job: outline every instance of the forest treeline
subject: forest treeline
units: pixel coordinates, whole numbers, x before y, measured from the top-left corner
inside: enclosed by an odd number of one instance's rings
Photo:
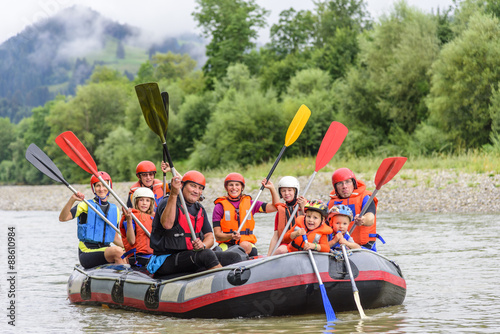
[[[199,71],[195,61],[185,54],[157,53],[144,63],[132,81],[122,73],[105,67],[97,67],[86,84],[78,86],[74,96],[58,96],[41,107],[33,108],[31,116],[14,125],[8,118],[0,118],[0,183],[42,184],[51,182],[27,162],[24,157],[27,146],[33,142],[48,153],[69,182],[86,182],[89,175],[70,160],[54,142],[55,137],[65,131],[73,131],[91,153],[100,169],[109,172],[116,181],[133,180],[137,162],[148,159],[158,163],[162,159],[159,139],[148,127],[144,119],[133,86],[146,82],[158,82],[161,90],[170,94],[170,113],[167,142],[174,161],[184,160],[189,168],[201,170],[242,166],[273,160],[280,151],[288,125],[302,103],[313,112],[298,141],[288,148],[286,155],[314,156],[330,123],[335,120],[347,125],[349,133],[338,153],[349,156],[413,156],[478,150],[500,153],[500,6],[497,1],[464,0],[449,8],[426,13],[401,1],[396,3],[391,11],[376,20],[371,19],[362,0],[317,0],[313,11],[289,9],[281,12],[279,22],[270,27],[270,42],[261,48],[256,47],[257,28],[266,26],[267,10],[252,0],[196,0],[197,5],[193,15],[209,42],[206,47],[207,61]]]

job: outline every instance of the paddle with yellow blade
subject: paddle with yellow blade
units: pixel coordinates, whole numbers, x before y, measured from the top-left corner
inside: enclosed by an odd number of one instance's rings
[[[297,139],[301,133],[307,122],[311,114],[310,108],[302,104],[290,124],[285,137],[285,142],[279,154],[266,178],[266,183],[267,183],[274,171],[287,147],[293,144]],[[250,208],[247,212],[237,231],[239,234],[246,222],[249,218],[259,197],[264,189],[264,185],[262,185]]]
[[[98,172],[96,164],[89,152],[72,131],[66,131],[57,136],[55,140],[56,144],[78,165],[87,172],[96,176],[99,180],[117,200],[123,208],[127,209],[127,206],[111,188]],[[148,237],[150,237],[150,233],[133,213],[131,214],[136,223],[141,227]]]
[[[26,151],[25,157],[31,164],[41,172],[53,180],[57,182],[62,183],[68,187],[74,194],[77,194],[77,190],[74,189],[64,178],[62,174],[58,168],[54,163],[36,144],[32,143],[28,147]],[[83,199],[89,208],[93,210],[112,228],[120,235],[121,234],[117,227],[112,223],[93,206],[89,204],[87,200]]]
[[[157,83],[146,83],[135,86],[136,93],[146,122],[152,131],[158,135],[162,143],[164,152],[166,156],[174,177],[178,174],[174,167],[166,142],[166,135],[168,127],[168,115],[164,106],[162,97]],[[188,224],[193,242],[197,239],[190,217],[183,193],[180,190],[179,196]]]

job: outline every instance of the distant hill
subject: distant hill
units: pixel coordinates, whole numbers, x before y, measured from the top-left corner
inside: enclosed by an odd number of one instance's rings
[[[29,27],[0,45],[0,117],[8,117],[13,122],[18,123],[22,118],[31,116],[31,108],[44,104],[59,94],[74,94],[77,86],[85,83],[96,65],[105,65],[120,71],[132,79],[141,65],[156,52],[188,53],[201,66],[205,59],[203,41],[195,35],[184,35],[177,38],[170,37],[159,43],[152,44],[141,40],[141,29],[125,24],[119,24],[86,7],[74,6],[61,11],[54,16]]]

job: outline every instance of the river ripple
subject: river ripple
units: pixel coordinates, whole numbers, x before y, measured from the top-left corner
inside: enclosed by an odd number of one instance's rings
[[[14,226],[16,231],[17,270],[16,303],[16,330],[7,324],[8,295],[6,243],[2,242],[3,248],[0,252],[0,298],[3,314],[0,318],[0,332],[45,333],[100,333],[104,332],[137,333],[141,332],[156,333],[184,332],[191,333],[328,333],[332,332],[345,333],[500,333],[500,295],[498,280],[500,257],[499,239],[500,235],[500,223],[497,215],[431,214],[378,214],[379,231],[388,244],[378,246],[379,252],[397,262],[401,267],[407,282],[407,296],[403,305],[364,311],[372,319],[361,321],[357,312],[337,313],[338,321],[328,325],[323,314],[303,316],[221,320],[215,319],[180,319],[150,314],[97,307],[72,305],[67,299],[66,284],[74,265],[78,262],[77,251],[76,222],[58,223],[58,212],[32,212],[0,211],[0,240],[7,240],[7,227]],[[273,225],[273,215],[268,215],[257,219],[260,253],[266,253]]]

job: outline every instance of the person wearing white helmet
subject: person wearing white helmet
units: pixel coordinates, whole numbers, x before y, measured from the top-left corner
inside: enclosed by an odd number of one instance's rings
[[[149,244],[150,240],[146,232],[133,221],[131,213],[135,215],[146,229],[151,232],[154,215],[155,205],[155,196],[153,192],[150,188],[140,187],[134,191],[132,200],[133,206],[132,210],[123,208],[123,214],[120,226],[120,230],[125,250],[125,254],[121,257],[128,258],[130,265],[142,266],[146,266],[153,252]]]
[[[355,242],[350,236],[348,232],[348,228],[353,218],[353,214],[351,209],[345,205],[334,205],[329,211],[329,220],[333,231],[329,245],[332,250],[340,248],[342,244],[346,245],[350,249],[358,249],[362,247]]]
[[[278,241],[281,235],[286,232],[284,229],[297,204],[300,207],[288,228],[290,229],[294,225],[296,216],[297,217],[304,214],[304,207],[307,201],[303,196],[298,196],[300,189],[299,181],[294,176],[286,176],[281,178],[278,184],[278,191],[279,195],[286,203],[277,203],[276,207],[278,211],[275,217],[275,222],[274,233],[269,245],[268,256],[270,256]],[[287,245],[292,241],[288,238],[283,238],[279,246],[274,253],[275,255],[287,253]]]

